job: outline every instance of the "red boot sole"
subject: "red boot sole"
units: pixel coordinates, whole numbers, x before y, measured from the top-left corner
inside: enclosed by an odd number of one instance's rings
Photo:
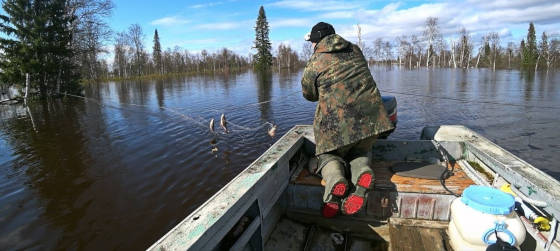
[[[339,197],[344,195],[347,189],[347,188],[346,184],[342,183],[338,183],[340,184],[335,185],[332,191],[332,195],[337,196]]]
[[[371,185],[372,181],[372,174],[368,173],[366,173],[361,175],[357,183],[358,183],[358,185],[367,189],[369,189]]]
[[[322,213],[323,217],[327,218],[331,218],[337,215],[338,211],[339,211],[339,207],[337,203],[330,202],[325,204],[322,210]]]
[[[356,195],[352,194],[345,200],[342,206],[344,214],[350,215],[354,214],[359,211],[362,207],[364,203],[364,198]]]

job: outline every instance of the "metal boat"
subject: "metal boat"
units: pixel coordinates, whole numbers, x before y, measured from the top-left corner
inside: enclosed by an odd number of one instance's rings
[[[368,202],[360,212],[352,216],[340,216],[330,219],[323,219],[320,214],[323,189],[320,178],[310,174],[306,167],[315,147],[312,126],[302,125],[293,128],[279,139],[276,143],[230,182],[151,246],[150,250],[451,250],[447,229],[450,218],[450,203],[470,185],[484,185],[498,188],[509,183],[526,205],[539,214],[548,218],[552,222],[550,231],[540,231],[525,215],[519,215],[527,231],[527,236],[521,246],[521,250],[560,250],[560,245],[556,236],[558,223],[556,218],[560,213],[560,185],[558,181],[475,132],[463,126],[447,125],[424,128],[418,140],[378,140],[373,147],[370,155],[375,175],[374,189],[368,194]],[[444,180],[402,176],[394,172],[394,167],[415,163],[426,163],[443,164],[454,174]]]

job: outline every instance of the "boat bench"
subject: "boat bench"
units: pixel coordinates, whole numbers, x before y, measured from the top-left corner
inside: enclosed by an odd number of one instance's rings
[[[375,176],[374,187],[373,191],[369,192],[366,208],[358,213],[357,217],[372,218],[378,220],[386,220],[391,217],[398,218],[445,221],[449,220],[449,210],[451,202],[455,197],[448,192],[441,184],[439,180],[408,177],[400,176],[393,173],[391,167],[408,161],[413,162],[417,160],[408,160],[404,159],[400,160],[375,159],[375,154],[371,165]],[[322,196],[324,188],[321,184],[321,178],[310,173],[306,167],[306,163],[302,163],[292,176],[288,188],[288,207],[304,210],[315,210],[319,211],[322,205]],[[466,187],[475,184],[462,169],[459,164],[455,163],[453,175],[444,181],[449,190],[460,195]],[[386,144],[403,144],[403,142],[380,141],[373,147],[373,152],[380,148],[386,148]],[[417,144],[422,141],[415,141],[404,144]],[[419,147],[432,144],[420,144]]]

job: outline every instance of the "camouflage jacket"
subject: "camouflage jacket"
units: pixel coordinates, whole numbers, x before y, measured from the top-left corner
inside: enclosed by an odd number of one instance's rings
[[[314,132],[316,144],[316,155],[332,151],[344,146],[354,143],[371,136],[393,129],[393,126],[388,117],[375,82],[370,72],[366,61],[359,47],[347,41],[338,35],[334,34],[324,38],[316,45],[314,53],[305,67],[302,80],[302,86],[303,96],[310,101],[318,101],[314,119]]]

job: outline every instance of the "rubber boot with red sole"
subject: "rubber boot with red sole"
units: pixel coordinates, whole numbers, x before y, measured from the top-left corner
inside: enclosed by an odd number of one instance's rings
[[[326,218],[332,218],[336,216],[339,212],[340,207],[338,202],[326,202],[323,206],[322,210],[321,211],[323,217]]]
[[[372,188],[373,182],[373,174],[370,170],[369,172],[365,172],[361,174],[357,180],[354,191],[346,198],[342,202],[341,210],[343,214],[348,215],[352,215],[360,211],[363,207],[366,202],[367,192]]]
[[[325,183],[325,189],[323,199],[325,203],[332,201],[336,197],[340,198],[347,194],[348,190],[348,182],[345,177],[344,164],[337,161],[329,161],[321,170],[321,175]]]

